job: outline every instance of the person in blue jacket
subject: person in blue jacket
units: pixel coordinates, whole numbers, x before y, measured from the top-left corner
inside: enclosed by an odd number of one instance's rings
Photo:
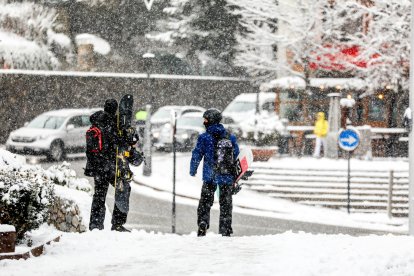
[[[236,138],[234,135],[228,133],[220,122],[222,118],[221,112],[217,109],[211,108],[206,111],[203,115],[206,132],[199,135],[196,145],[192,152],[192,156],[190,166],[190,175],[195,177],[200,162],[204,157],[203,172],[203,184],[197,212],[198,217],[197,221],[198,225],[198,236],[205,236],[206,232],[209,227],[210,217],[210,211],[214,201],[214,194],[218,185],[219,189],[220,219],[219,224],[219,233],[225,236],[229,236],[233,233],[232,226],[232,204],[233,184],[235,180],[235,173],[222,174],[217,172],[217,159],[216,146],[218,141],[226,136],[231,142],[233,154],[233,160],[236,160],[239,153],[239,149]]]

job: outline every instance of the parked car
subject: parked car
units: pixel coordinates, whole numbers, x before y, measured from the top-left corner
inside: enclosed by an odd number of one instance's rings
[[[238,123],[254,116],[257,107],[256,106],[258,94],[256,93],[244,93],[239,95],[224,109],[222,114],[225,120],[226,119],[230,121],[224,123]],[[260,92],[259,95],[259,112],[265,111],[269,113],[275,113],[275,104],[276,94],[273,92]]]
[[[176,142],[177,150],[183,150],[181,151],[189,150],[193,149],[197,141],[198,135],[205,131],[205,128],[203,124],[204,119],[202,118],[203,112],[191,112],[183,115],[177,119],[176,136]],[[165,124],[160,133],[158,147],[167,150],[172,150],[172,125],[169,123]]]
[[[91,124],[89,119],[90,115],[99,109],[63,109],[46,112],[40,115],[35,118],[23,127],[11,132],[6,143],[6,149],[12,152],[17,153],[40,155],[46,155],[49,159],[57,161],[62,160],[67,152],[84,151],[86,146],[85,133]]]
[[[156,111],[151,117],[151,129],[153,140],[154,145],[158,144],[161,128],[166,124],[171,122],[171,113],[172,111],[176,112],[177,118],[178,118],[187,113],[196,112],[202,113],[206,110],[204,108],[197,106],[163,106]]]

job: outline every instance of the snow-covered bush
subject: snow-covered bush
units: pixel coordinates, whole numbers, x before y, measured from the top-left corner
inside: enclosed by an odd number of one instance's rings
[[[264,111],[251,117],[250,119],[240,123],[240,127],[242,132],[242,139],[246,141],[254,144],[258,146],[277,146],[279,142],[279,139],[283,130],[283,126],[279,118],[275,114]]]
[[[6,224],[15,225],[17,237],[20,241],[26,232],[30,230],[35,229],[47,220],[49,207],[53,202],[53,183],[43,175],[34,167],[23,166],[17,169],[10,166],[0,166],[0,224]]]
[[[74,189],[84,191],[90,193],[92,188],[87,179],[81,179],[76,177],[76,173],[70,168],[70,164],[66,162],[59,165],[55,165],[46,170],[39,166],[25,165],[25,159],[0,148],[0,224],[10,224],[15,226],[19,241],[24,237],[25,232],[35,229],[48,220],[53,223],[59,220],[52,215],[58,215],[56,209],[57,203],[62,202],[70,201],[72,208],[68,211],[72,214],[71,222],[76,229],[83,231],[80,223],[82,219],[78,207],[72,202],[76,202],[73,196],[66,200],[65,194],[72,194],[69,192],[63,193],[61,189],[66,189],[70,191]],[[78,192],[77,198],[91,198],[87,194]],[[62,188],[54,185],[64,186],[68,188]],[[65,215],[66,220],[67,214],[62,211]],[[66,230],[71,230],[69,226]],[[72,212],[72,209],[78,211]],[[56,193],[60,191],[60,195]],[[75,220],[72,216],[76,216]]]
[[[46,177],[52,181],[53,183],[61,186],[65,186],[69,188],[78,190],[90,193],[92,192],[92,187],[87,179],[83,178],[76,178],[76,172],[70,168],[70,163],[64,162],[62,164],[54,165],[44,171]]]
[[[59,26],[56,22],[57,13],[55,9],[38,4],[28,2],[18,3],[9,3],[3,0],[0,0],[0,68],[30,69],[58,69],[62,62],[69,60],[72,54],[72,44],[70,38],[62,33],[58,33]]]

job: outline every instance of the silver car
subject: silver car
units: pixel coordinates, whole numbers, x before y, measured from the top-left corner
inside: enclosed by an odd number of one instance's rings
[[[12,152],[17,153],[40,155],[46,155],[50,160],[60,161],[65,157],[65,153],[69,152],[84,151],[86,146],[85,134],[91,124],[89,118],[91,114],[98,109],[62,109],[60,110],[51,111],[41,114],[23,127],[11,132],[6,143],[6,149]]]
[[[197,106],[163,106],[154,113],[151,118],[151,130],[154,144],[157,149],[159,144],[160,133],[164,125],[171,122],[172,112],[174,112],[178,118],[185,114],[189,113],[198,112],[202,113],[206,110],[204,108]]]
[[[190,150],[194,148],[196,144],[198,136],[202,133],[205,132],[205,128],[203,124],[204,120],[201,112],[191,112],[183,115],[177,119],[176,134],[176,145],[178,150],[185,151]],[[172,128],[171,124],[166,124],[161,130],[159,140],[159,146],[168,151],[172,149]]]

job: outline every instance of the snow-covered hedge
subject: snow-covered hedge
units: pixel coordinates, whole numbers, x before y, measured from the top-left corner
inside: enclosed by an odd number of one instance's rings
[[[283,131],[283,124],[276,115],[265,111],[263,111],[259,114],[256,114],[240,124],[240,128],[242,133],[241,138],[258,146],[278,146],[280,136]]]
[[[62,62],[68,61],[71,57],[72,53],[72,44],[70,38],[64,34],[56,31],[59,27],[56,21],[57,13],[55,9],[38,4],[28,2],[18,3],[9,3],[3,0],[0,0],[0,68],[21,69],[58,69]]]
[[[65,186],[69,188],[78,190],[86,192],[90,194],[92,191],[92,187],[87,179],[83,178],[77,178],[75,171],[70,168],[70,163],[64,162],[62,164],[54,165],[44,171],[45,175],[51,180],[53,181],[53,183],[61,186]]]
[[[70,164],[65,162],[59,165],[55,165],[46,170],[39,166],[25,165],[25,159],[4,150],[0,149],[0,224],[6,224],[15,225],[18,238],[20,241],[26,232],[35,229],[50,218],[50,212],[55,206],[55,199],[57,198],[63,202],[66,198],[63,196],[56,197],[55,194],[56,185],[64,186],[68,188],[84,191],[90,193],[92,188],[87,179],[80,179],[76,177],[76,173],[70,168]],[[80,211],[74,213],[75,219],[71,218],[71,222],[77,230],[84,231],[85,227],[80,224],[81,222]],[[77,197],[89,197],[87,194],[83,193]],[[78,209],[73,203],[73,209]],[[74,203],[74,200],[70,198]]]
[[[16,226],[17,239],[22,239],[25,232],[36,228],[46,221],[48,214],[48,210],[53,201],[53,182],[42,174],[39,174],[37,169],[33,167],[23,166],[19,168],[5,165],[0,167],[0,224],[8,224]]]

